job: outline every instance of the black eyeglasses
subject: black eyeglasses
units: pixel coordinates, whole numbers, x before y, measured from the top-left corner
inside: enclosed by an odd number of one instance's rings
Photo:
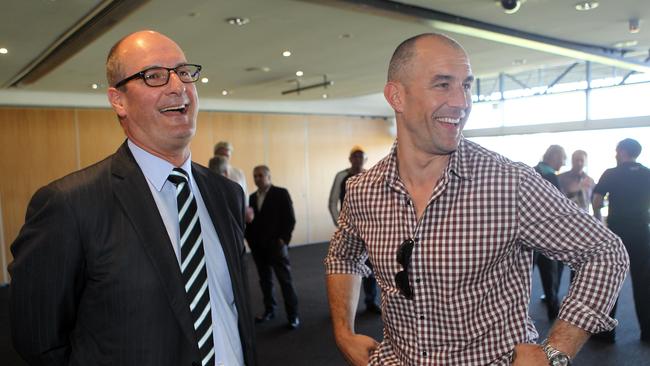
[[[195,64],[182,64],[174,68],[160,67],[153,67],[143,70],[124,79],[115,84],[115,88],[118,88],[124,85],[128,82],[134,79],[142,79],[147,86],[154,87],[160,87],[165,85],[169,82],[171,70],[175,73],[183,83],[193,83],[198,80],[202,66]]]
[[[409,300],[413,299],[413,291],[409,283],[409,279],[408,270],[414,245],[414,241],[410,239],[406,239],[400,246],[396,254],[397,262],[402,266],[403,270],[399,272],[395,276],[395,281],[398,288],[404,297],[405,296]]]

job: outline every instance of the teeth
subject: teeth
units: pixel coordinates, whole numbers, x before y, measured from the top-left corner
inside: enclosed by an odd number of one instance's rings
[[[456,124],[460,123],[460,119],[458,118],[440,117],[437,118],[437,120],[445,123]]]
[[[172,106],[164,108],[159,111],[163,112],[172,111],[177,111],[182,110],[186,107],[183,105],[179,105],[181,106]]]

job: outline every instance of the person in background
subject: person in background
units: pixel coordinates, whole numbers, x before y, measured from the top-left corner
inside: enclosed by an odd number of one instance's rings
[[[607,226],[622,239],[630,258],[630,271],[636,312],[641,332],[640,339],[646,343],[650,343],[650,235],[648,229],[650,222],[650,170],[636,161],[642,150],[641,144],[636,140],[628,138],[617,143],[615,158],[618,166],[605,171],[594,188],[593,199],[594,216],[600,220],[604,197],[608,196],[608,207]],[[598,334],[598,339],[611,343],[615,342],[615,331]],[[616,303],[610,315],[614,316],[616,312]]]
[[[542,254],[536,252],[535,261],[538,267],[544,293],[543,300],[546,304],[548,317],[550,321],[556,320],[560,308],[559,289],[564,266],[560,261],[550,259]],[[550,145],[544,154],[542,160],[534,168],[544,179],[552,184],[556,189],[560,190],[559,180],[557,174],[561,167],[565,165],[566,159],[566,154],[564,149],[558,145]]]
[[[343,206],[346,189],[345,185],[348,179],[364,171],[363,167],[367,160],[366,152],[360,146],[356,145],[351,150],[349,156],[350,168],[345,169],[337,173],[331,188],[329,198],[329,210],[335,226],[338,226],[337,223],[341,207]],[[364,290],[364,302],[366,307],[366,311],[372,313],[381,314],[381,310],[377,303],[378,291],[376,279],[372,270],[372,265],[369,259],[365,263],[372,272],[362,279],[362,286]]]
[[[247,185],[246,177],[242,170],[231,165],[230,160],[234,149],[231,143],[227,141],[221,141],[214,145],[214,155],[209,162],[209,166],[215,164],[212,160],[222,156],[228,160],[228,164],[227,177],[241,186],[245,194],[246,216],[246,223],[250,223],[252,220],[254,215],[253,211],[249,207]]]
[[[572,154],[571,163],[572,161],[571,169],[564,173],[558,175],[558,180],[560,189],[568,198],[574,202],[581,208],[587,212],[589,212],[589,207],[591,203],[591,196],[595,183],[593,179],[587,175],[584,169],[587,163],[587,153],[582,150],[577,150]]]
[[[274,296],[273,273],[275,273],[282,291],[289,329],[295,329],[299,327],[298,300],[296,292],[293,286],[290,261],[288,248],[296,221],[291,198],[288,191],[284,188],[272,185],[270,169],[263,164],[254,168],[253,173],[254,180],[258,190],[248,198],[254,212],[254,220],[246,226],[245,235],[250,247],[257,269],[264,302],[264,312],[255,318],[256,323],[262,323],[274,318],[277,304]]]
[[[15,260],[8,266],[12,277],[10,301],[12,335],[15,349],[30,365],[139,365],[162,366],[195,365],[255,365],[254,329],[250,314],[243,244],[244,210],[242,189],[236,184],[191,161],[190,144],[197,130],[198,96],[194,83],[199,79],[201,66],[189,63],[180,47],[168,37],[153,31],[139,31],[126,36],[113,46],[107,58],[108,99],[127,138],[115,153],[104,160],[53,182],[37,191],[28,205],[25,223],[11,248]]]
[[[350,365],[524,365],[528,366],[567,365],[591,334],[613,328],[617,322],[608,315],[628,269],[627,254],[619,239],[599,222],[576,206],[530,167],[511,161],[464,138],[462,132],[471,110],[471,90],[474,79],[467,54],[459,43],[442,34],[423,34],[401,42],[390,60],[384,95],[396,114],[397,138],[389,154],[366,172],[348,179],[345,201],[325,261],[328,297],[336,344]],[[578,272],[547,339],[540,345],[535,343],[538,335],[528,312],[530,296],[532,258],[536,250],[555,260],[565,261]],[[364,263],[370,257],[382,294],[383,339],[381,343],[354,330],[360,278],[370,271]]]
[[[209,169],[215,173],[223,176],[228,178],[228,172],[230,168],[229,159],[223,156],[216,156],[211,158],[209,162]]]
[[[213,159],[219,156],[225,157],[230,162],[234,148],[230,142],[226,141],[219,141],[214,147],[214,155]],[[242,170],[233,166],[229,163],[228,172],[228,177],[233,181],[239,184],[242,188],[245,193],[247,193],[247,184],[245,175]]]

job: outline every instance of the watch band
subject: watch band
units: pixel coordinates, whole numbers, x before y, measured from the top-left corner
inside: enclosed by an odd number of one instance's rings
[[[558,350],[552,346],[548,343],[548,339],[545,339],[541,344],[542,349],[546,355],[549,361],[549,365],[553,366],[558,365],[564,365],[569,366],[571,365],[571,361],[570,357],[566,354]]]

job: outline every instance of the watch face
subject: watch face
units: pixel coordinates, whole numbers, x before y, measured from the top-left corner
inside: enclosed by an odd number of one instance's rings
[[[552,358],[550,362],[551,366],[570,366],[570,361],[567,355],[559,354]]]

